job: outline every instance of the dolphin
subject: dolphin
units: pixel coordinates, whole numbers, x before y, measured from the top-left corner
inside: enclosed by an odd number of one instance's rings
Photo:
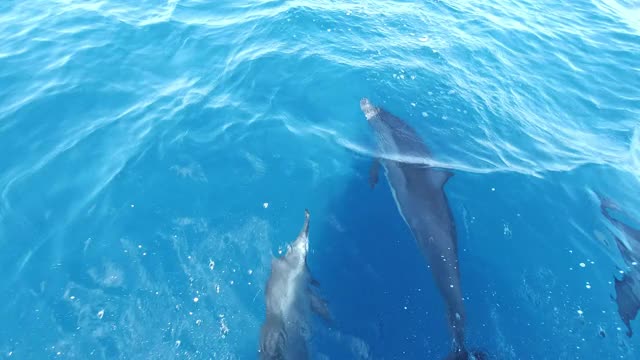
[[[624,235],[626,242],[622,240],[618,236],[614,234],[614,238],[618,249],[624,262],[630,269],[623,274],[621,280],[614,276],[616,297],[615,299],[618,309],[619,315],[627,328],[626,336],[631,337],[633,333],[631,325],[631,321],[635,319],[640,309],[640,231],[613,217],[609,212],[611,210],[620,210],[617,205],[605,198],[599,195],[601,203],[600,206],[602,213],[607,220]]]
[[[271,273],[266,285],[266,317],[260,333],[260,358],[264,360],[271,360],[308,359],[308,342],[310,331],[309,323],[311,312],[315,312],[329,322],[331,318],[327,304],[317,293],[318,282],[311,276],[307,264],[307,257],[309,246],[309,225],[310,213],[305,209],[305,220],[302,229],[294,242],[288,246],[286,254],[282,257],[272,259]]]
[[[465,314],[458,262],[458,251],[455,224],[443,186],[453,174],[448,171],[436,169],[422,164],[408,163],[386,158],[374,159],[370,172],[370,185],[374,188],[378,180],[379,165],[382,165],[398,210],[414,237],[422,254],[430,265],[434,279],[447,308],[447,318],[453,341],[453,350],[447,359],[483,358],[483,354],[468,352],[465,347],[464,329],[465,325]],[[360,107],[374,132],[379,150],[383,155],[409,156],[423,158],[431,158],[431,153],[416,132],[404,121],[383,109],[372,104],[366,97],[360,101]]]

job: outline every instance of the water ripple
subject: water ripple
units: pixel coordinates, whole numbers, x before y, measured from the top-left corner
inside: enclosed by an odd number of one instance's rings
[[[526,209],[505,197],[504,211],[487,220],[484,209],[464,213],[468,240],[529,232],[541,248],[553,248],[547,238],[575,249],[574,256],[602,256],[613,265],[618,261],[616,249],[608,246],[605,230],[585,226],[596,222],[597,205],[580,203],[586,192],[610,188],[618,198],[632,198],[640,180],[640,8],[636,0],[580,0],[565,4],[551,1],[412,1],[252,0],[243,2],[191,0],[66,0],[21,2],[12,0],[0,2],[0,198],[0,242],[4,254],[0,261],[7,274],[0,288],[16,290],[0,307],[4,314],[25,313],[21,301],[53,315],[32,327],[55,327],[32,356],[51,357],[52,345],[79,357],[94,346],[104,358],[125,354],[132,342],[123,334],[111,338],[109,326],[128,325],[128,335],[144,336],[144,321],[167,327],[166,333],[151,336],[152,346],[140,354],[179,357],[178,349],[194,355],[188,334],[193,324],[186,310],[160,318],[174,324],[164,326],[152,312],[184,304],[188,285],[171,283],[173,273],[213,294],[206,254],[251,251],[256,271],[264,279],[268,253],[279,245],[265,235],[271,227],[284,229],[289,225],[279,217],[304,199],[321,208],[324,203],[310,195],[345,187],[346,178],[367,176],[359,161],[376,156],[465,172],[471,184],[482,173],[491,181],[532,181],[522,188],[538,192],[538,185],[575,179],[576,185],[559,185],[556,193],[536,198],[562,215],[567,234],[548,236],[537,228],[516,225]],[[433,151],[434,159],[377,153],[357,101],[365,95],[410,123]],[[212,315],[206,328],[216,333],[213,357],[231,356],[235,349],[220,331],[220,319]],[[249,342],[232,331],[242,325],[257,326],[258,310],[251,308],[250,313],[227,319],[232,340]],[[178,265],[144,256],[130,236],[156,246],[157,256],[175,260]],[[99,264],[76,273],[78,245]],[[452,194],[468,204],[485,190],[479,185]],[[350,223],[332,214],[328,223],[341,234],[349,234]],[[232,291],[215,305],[227,307],[247,297]],[[582,217],[556,197],[583,209],[594,205],[593,213]],[[498,325],[513,317],[496,308],[492,316]],[[503,330],[499,342],[514,355],[509,333]],[[206,346],[207,336],[197,333],[191,344]],[[86,303],[70,301],[73,292],[89,299]],[[215,218],[182,223],[171,220],[209,217]],[[247,284],[250,299],[263,295]],[[598,245],[582,241],[597,232]],[[215,282],[228,281],[227,274],[215,274]],[[166,299],[156,298],[151,288],[169,295]],[[526,297],[542,299],[527,288]],[[78,325],[82,341],[73,341]],[[273,218],[257,219],[258,210]],[[104,318],[95,318],[100,304]],[[485,220],[486,229],[473,225]],[[10,326],[21,323],[12,316]]]

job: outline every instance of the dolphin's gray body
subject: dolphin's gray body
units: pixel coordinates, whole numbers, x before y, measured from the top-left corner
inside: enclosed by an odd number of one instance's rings
[[[309,224],[309,212],[305,210],[305,222],[297,238],[288,248],[286,255],[272,260],[271,274],[266,285],[266,319],[261,329],[260,340],[260,358],[272,360],[308,359],[308,349],[307,345],[310,332],[309,320],[312,310],[328,320],[330,317],[326,303],[315,292],[314,286],[318,285],[308,271],[307,263]]]
[[[434,279],[447,307],[448,322],[453,336],[454,350],[450,357],[463,359],[468,356],[464,344],[465,313],[463,304],[458,263],[456,234],[455,225],[443,187],[452,174],[446,171],[438,170],[422,164],[408,163],[382,158],[375,161],[371,171],[371,186],[377,184],[378,161],[382,164],[399,212],[411,231],[423,255],[430,265]],[[383,156],[409,156],[417,158],[430,158],[430,154],[426,146],[414,130],[406,123],[392,114],[370,103],[365,97],[360,103],[361,108],[374,131],[379,149]]]
[[[610,209],[618,209],[617,206],[608,200],[601,197],[601,210],[603,214],[623,235],[626,241],[624,242],[616,235],[614,235],[617,247],[621,254],[623,260],[630,270],[622,275],[622,279],[614,278],[616,295],[615,301],[617,303],[619,315],[627,328],[627,336],[631,337],[633,333],[631,326],[631,321],[635,319],[640,309],[640,231],[614,218],[609,212]]]

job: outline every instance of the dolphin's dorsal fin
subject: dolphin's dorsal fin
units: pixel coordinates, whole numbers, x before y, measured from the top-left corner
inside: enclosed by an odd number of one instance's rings
[[[433,169],[432,180],[433,178],[434,183],[443,187],[450,178],[454,176],[454,173],[448,170]]]

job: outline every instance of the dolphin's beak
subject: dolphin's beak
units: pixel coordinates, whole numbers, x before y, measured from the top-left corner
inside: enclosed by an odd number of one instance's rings
[[[362,98],[360,101],[360,105],[361,109],[368,120],[369,120],[374,116],[377,114],[378,110],[367,98]]]
[[[362,98],[360,101],[360,106],[361,110],[365,113],[367,113],[367,111],[371,109],[371,105],[370,101],[366,98]]]

